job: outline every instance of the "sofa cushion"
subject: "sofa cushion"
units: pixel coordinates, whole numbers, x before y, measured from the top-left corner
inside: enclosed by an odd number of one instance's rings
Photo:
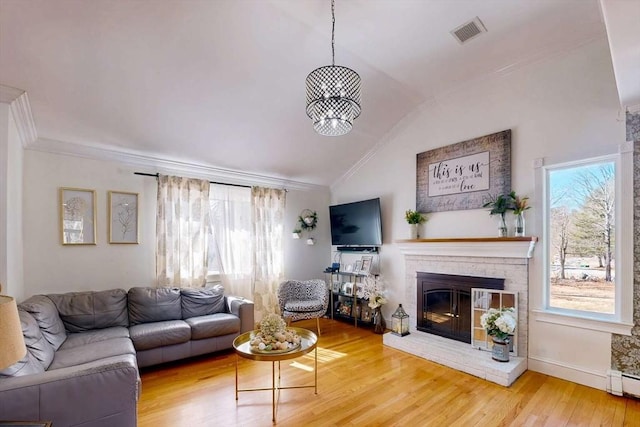
[[[91,331],[87,331],[78,333],[70,333],[67,335],[67,339],[61,348],[68,349],[89,344],[108,340],[116,338],[129,338],[129,332],[127,328],[123,327],[113,327],[111,328],[99,329]]]
[[[212,288],[203,289],[184,288],[180,290],[181,298],[182,318],[186,319],[198,316],[202,316],[225,312],[224,288],[219,285]]]
[[[19,305],[20,308],[32,315],[37,322],[45,339],[53,346],[56,351],[66,339],[66,333],[64,325],[59,316],[58,311],[54,303],[47,296],[41,295],[35,295],[26,300]]]
[[[44,368],[41,362],[35,358],[31,352],[27,351],[25,356],[21,360],[14,364],[0,371],[0,378],[9,377],[13,377],[29,375],[41,373],[45,372]]]
[[[226,313],[218,313],[210,315],[195,317],[184,320],[191,328],[191,339],[195,340],[221,336],[240,332],[241,324],[240,319],[234,315]]]
[[[184,343],[191,339],[191,330],[188,324],[182,320],[171,320],[159,322],[146,323],[135,325],[129,328],[130,336],[136,350],[139,351],[146,350],[169,345]]]
[[[0,372],[0,377],[18,376],[44,372],[49,367],[54,356],[54,351],[53,347],[44,337],[35,319],[26,311],[19,309],[18,311],[25,344],[27,352],[21,360],[5,369]]]
[[[55,294],[47,295],[56,305],[61,319],[69,332],[80,332],[117,326],[128,327],[127,298],[127,292],[121,288],[102,291],[74,292],[62,294]]]
[[[180,289],[176,288],[166,288],[134,287],[129,290],[128,295],[129,320],[131,325],[135,325],[147,323],[182,319],[182,315]]]
[[[37,322],[34,317],[24,310],[20,309],[18,311],[21,323],[24,341],[28,352],[30,352],[42,365],[44,370],[47,370],[51,363],[54,357],[54,349],[52,344],[48,342],[42,334]]]
[[[289,312],[312,312],[325,309],[323,303],[321,300],[290,300],[285,303],[285,310]]]
[[[135,355],[135,350],[131,341],[129,338],[114,338],[108,340],[81,345],[68,348],[66,341],[55,354],[53,361],[48,369],[52,370],[59,369],[91,362],[114,356],[129,354]]]

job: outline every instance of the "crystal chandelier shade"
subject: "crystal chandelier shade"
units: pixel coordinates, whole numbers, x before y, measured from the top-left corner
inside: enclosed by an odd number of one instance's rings
[[[318,133],[324,136],[341,136],[352,130],[354,120],[361,114],[360,97],[361,78],[357,73],[349,68],[335,65],[335,15],[334,0],[332,0],[332,65],[320,67],[311,72],[306,79],[306,113],[312,119],[314,128]]]

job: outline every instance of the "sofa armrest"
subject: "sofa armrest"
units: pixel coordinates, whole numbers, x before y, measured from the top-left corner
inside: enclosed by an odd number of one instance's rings
[[[241,297],[233,296],[226,296],[227,306],[229,313],[233,314],[239,317],[241,321],[241,333],[247,332],[255,329],[254,320],[254,305],[253,301]]]
[[[123,355],[100,360],[76,366],[53,370],[38,374],[0,379],[0,413],[4,419],[21,420],[34,420],[39,419],[52,421],[53,425],[68,426],[103,426],[114,425],[135,427],[137,420],[137,403],[140,379],[134,355]]]

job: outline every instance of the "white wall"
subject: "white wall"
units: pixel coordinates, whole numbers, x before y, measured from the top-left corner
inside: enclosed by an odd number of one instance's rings
[[[618,145],[625,140],[623,117],[620,113],[610,56],[606,40],[602,39],[565,54],[514,70],[507,74],[481,79],[440,96],[422,106],[393,130],[386,141],[364,166],[332,188],[332,202],[359,198],[363,188],[368,189],[368,196],[380,196],[382,200],[384,244],[381,253],[381,273],[388,281],[390,302],[384,309],[385,317],[389,317],[404,295],[404,262],[393,241],[409,237],[408,226],[404,220],[404,210],[416,207],[416,154],[421,152],[507,129],[512,129],[512,187],[518,194],[531,196],[532,210],[527,212],[527,235],[540,235],[541,227],[537,209],[542,203],[535,198],[534,159],[544,158],[546,164],[618,152]],[[530,321],[529,359],[537,360],[536,369],[573,380],[601,388],[599,379],[610,366],[610,334]],[[424,237],[496,237],[496,224],[485,209],[463,211],[431,213],[420,235]],[[542,294],[541,241],[530,264],[530,301],[541,301],[535,297]]]
[[[27,296],[39,293],[51,293],[88,290],[101,290],[119,287],[127,289],[133,286],[149,286],[155,284],[155,259],[154,252],[156,179],[133,175],[133,169],[113,163],[34,151],[25,150],[24,188],[24,215],[25,287]],[[60,225],[58,187],[69,187],[97,190],[97,245],[62,246],[60,242]],[[140,243],[136,245],[114,245],[108,243],[107,226],[107,194],[108,190],[115,190],[139,193],[140,215],[139,233]]]
[[[23,162],[22,147],[14,119],[11,113],[9,104],[0,103],[0,223],[2,227],[0,231],[0,281],[3,285],[2,293],[12,296],[19,300],[23,299],[25,294],[23,282],[22,195],[22,184]]]
[[[317,190],[311,191],[290,190],[287,194],[286,204],[284,250],[285,266],[285,278],[302,280],[309,279],[324,279],[323,270],[331,264],[327,256],[327,249],[330,245],[329,210],[328,210],[330,194],[328,188],[318,188]],[[311,232],[303,232],[301,239],[292,239],[292,232],[298,225],[298,217],[304,209],[309,209],[318,213],[318,223],[316,229]],[[311,246],[306,244],[306,239],[311,236],[315,239],[315,244]]]
[[[24,234],[25,296],[41,293],[51,293],[87,290],[99,290],[120,287],[127,289],[133,286],[155,286],[155,248],[156,180],[151,177],[136,176],[132,173],[140,168],[118,163],[26,150],[24,174]],[[328,216],[329,188],[320,188],[312,191],[289,191],[287,195],[287,206],[285,217],[285,273],[288,278],[321,278],[323,269],[327,266],[326,253],[329,239]],[[92,189],[97,190],[97,246],[64,246],[60,244],[58,202],[58,187],[68,187]],[[140,243],[136,245],[116,245],[108,243],[107,228],[107,194],[108,190],[115,190],[139,193],[140,213]],[[319,212],[319,224],[314,235],[318,243],[314,246],[307,246],[304,241],[289,239],[299,212],[305,207]]]

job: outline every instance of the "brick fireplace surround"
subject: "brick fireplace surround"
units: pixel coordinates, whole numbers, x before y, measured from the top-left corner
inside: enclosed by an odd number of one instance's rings
[[[397,349],[505,386],[511,385],[527,368],[528,328],[528,266],[537,238],[533,237],[519,238],[420,239],[416,240],[405,240],[398,242],[398,247],[404,256],[405,266],[405,282],[404,293],[401,297],[405,309],[410,316],[410,336],[400,337],[387,332],[383,337],[384,344]],[[476,349],[468,344],[416,330],[416,272],[422,272],[500,278],[505,278],[504,290],[518,292],[518,324],[516,332],[518,337],[518,357],[511,357],[508,363],[493,361],[490,352]]]

